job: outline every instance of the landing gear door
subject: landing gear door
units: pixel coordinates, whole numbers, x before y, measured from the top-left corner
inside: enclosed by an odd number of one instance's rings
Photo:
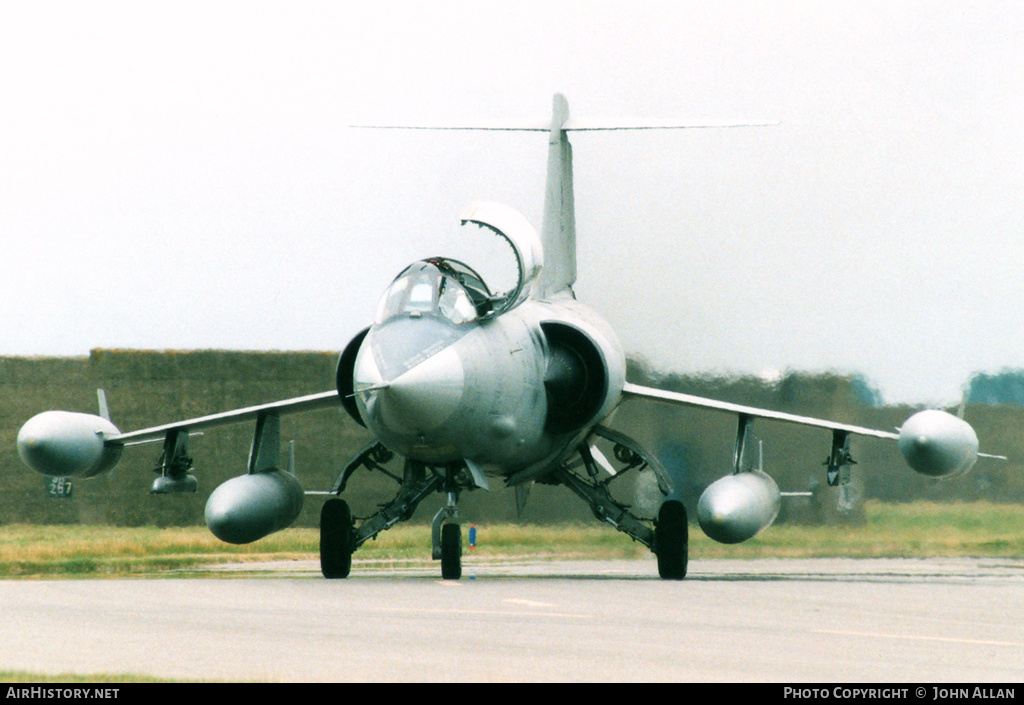
[[[516,286],[495,300],[493,309],[486,317],[497,316],[517,306],[528,298],[543,266],[543,252],[540,239],[533,227],[529,223],[518,211],[499,203],[482,201],[471,204],[461,217],[461,224],[473,223],[490,230],[507,241],[512,247],[516,257],[518,269],[518,280]]]

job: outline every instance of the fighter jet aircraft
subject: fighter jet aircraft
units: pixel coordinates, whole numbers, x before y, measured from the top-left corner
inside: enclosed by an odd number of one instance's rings
[[[477,225],[510,243],[519,276],[511,290],[495,293],[469,265],[443,256],[417,261],[400,273],[382,296],[371,325],[355,335],[340,356],[333,390],[123,433],[110,420],[103,402],[100,415],[48,410],[29,419],[18,433],[17,448],[26,465],[45,475],[92,477],[114,468],[125,446],[147,441],[164,441],[154,493],[196,492],[188,437],[211,427],[248,421],[256,424],[247,473],[224,482],[209,497],[204,514],[210,531],[228,543],[249,543],[292,524],[300,512],[305,492],[289,467],[280,467],[280,415],[340,406],[376,439],[347,463],[322,504],[319,557],[325,578],[344,578],[350,574],[352,554],[360,545],[397,523],[410,518],[423,498],[440,491],[448,500],[433,520],[432,551],[446,580],[461,577],[462,538],[456,505],[461,491],[484,487],[497,477],[524,495],[533,482],[564,485],[588,504],[596,516],[654,551],[660,577],[681,580],[687,573],[688,519],[684,505],[672,495],[671,479],[651,452],[611,426],[608,419],[624,399],[644,399],[729,413],[738,419],[733,468],[706,489],[697,506],[698,523],[711,538],[726,543],[745,541],[772,523],[779,509],[781,490],[752,458],[754,419],[803,425],[832,431],[826,477],[833,486],[848,480],[853,435],[895,441],[912,470],[941,478],[966,473],[979,457],[977,435],[966,421],[940,410],[925,410],[910,417],[896,433],[671,392],[628,383],[624,350],[609,324],[576,298],[575,217],[570,132],[580,130],[672,128],[689,126],[663,123],[605,124],[571,120],[564,96],[556,95],[549,125],[463,125],[455,128],[546,131],[550,149],[541,235],[521,214],[493,201],[472,203],[460,218],[463,225]],[[385,470],[398,482],[397,496],[357,524],[343,495],[351,474],[363,470]],[[655,516],[643,518],[611,495],[609,480],[646,469],[655,471],[663,498]],[[388,462],[401,464],[401,470],[386,470]]]

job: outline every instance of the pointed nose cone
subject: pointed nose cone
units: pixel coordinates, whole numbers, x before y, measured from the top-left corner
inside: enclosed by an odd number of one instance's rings
[[[448,347],[387,382],[377,391],[371,392],[365,406],[371,417],[392,432],[401,433],[423,433],[436,429],[447,421],[459,407],[462,401],[465,384],[464,368],[458,354],[453,348]]]

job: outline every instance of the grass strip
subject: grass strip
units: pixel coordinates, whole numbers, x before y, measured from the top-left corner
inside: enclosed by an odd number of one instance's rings
[[[867,503],[864,522],[856,525],[816,526],[777,525],[741,545],[722,545],[709,540],[695,524],[690,527],[690,553],[694,558],[927,557],[1024,557],[1024,507],[1015,504],[918,502],[903,504]],[[175,574],[213,564],[318,559],[319,530],[303,528],[285,530],[249,545],[236,546],[220,542],[203,527],[141,527],[0,525],[0,578],[52,577],[156,576]],[[597,523],[590,524],[545,526],[512,524],[477,525],[476,560],[535,559],[639,559],[651,556],[649,549],[611,528]],[[406,524],[395,527],[363,545],[355,555],[360,562],[430,561],[430,526]],[[464,525],[464,544],[469,533]]]

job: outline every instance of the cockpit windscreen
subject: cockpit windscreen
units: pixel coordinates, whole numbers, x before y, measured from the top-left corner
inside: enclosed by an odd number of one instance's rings
[[[467,266],[458,261],[439,258],[434,258],[413,263],[398,276],[384,294],[378,307],[376,318],[378,324],[398,316],[417,317],[428,315],[442,317],[457,325],[473,322],[490,309],[491,301],[490,292],[477,274]]]

